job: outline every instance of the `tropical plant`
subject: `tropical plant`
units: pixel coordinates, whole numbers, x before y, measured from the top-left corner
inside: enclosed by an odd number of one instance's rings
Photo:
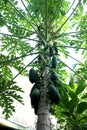
[[[77,88],[75,95],[71,86],[66,84],[67,77],[69,77],[69,73],[67,72],[66,67],[67,67],[74,73],[78,80],[81,84],[85,82],[86,78],[86,69],[87,64],[86,60],[87,54],[86,41],[87,43],[86,37],[87,33],[86,32],[87,23],[86,22],[87,15],[84,9],[85,9],[87,2],[86,0],[75,0],[71,3],[70,1],[66,0],[20,0],[20,4],[18,0],[2,0],[0,3],[0,21],[1,21],[0,25],[1,29],[0,36],[1,43],[0,44],[1,48],[0,49],[1,53],[0,54],[0,78],[1,76],[0,85],[1,88],[4,86],[4,90],[1,89],[1,99],[4,104],[0,103],[0,107],[4,107],[4,113],[11,115],[14,110],[11,104],[13,102],[12,98],[16,99],[22,103],[22,99],[17,93],[17,91],[22,91],[17,85],[16,87],[14,81],[16,77],[20,74],[28,76],[30,81],[33,85],[30,95],[31,100],[31,104],[35,111],[35,113],[38,117],[37,124],[37,130],[50,130],[50,113],[51,111],[50,106],[53,104],[62,104],[62,108],[63,110],[65,105],[73,114],[75,106],[82,107],[78,104],[79,100],[77,95],[83,91],[83,89],[80,90],[79,84]],[[72,59],[81,64],[82,68],[76,70],[79,71],[74,70],[70,67],[64,62],[64,58],[68,59],[69,56]],[[70,55],[70,49],[75,50],[76,55],[80,50],[80,55],[83,54],[84,58],[83,63],[77,59]],[[25,66],[24,61],[25,57],[29,57],[33,55],[32,61],[31,61]],[[12,72],[12,68],[15,68],[19,73],[13,78]],[[72,96],[74,93],[75,102],[73,102]],[[3,31],[4,28],[7,29],[7,33]],[[27,69],[31,67],[28,75]],[[8,105],[11,109],[7,111]],[[5,100],[8,100],[8,104],[6,104]],[[71,109],[68,107],[71,103]],[[14,97],[11,93],[15,93]],[[10,91],[11,87],[14,90]],[[9,92],[11,97],[9,99]],[[76,30],[74,31],[68,31],[70,30]],[[68,112],[64,111],[64,114]],[[22,8],[20,5],[21,2]],[[5,80],[5,86],[4,82]],[[8,117],[10,116],[5,116]]]
[[[87,94],[87,83],[85,81],[78,79],[80,80],[76,79],[76,77],[75,76],[71,76],[70,79],[69,83],[66,87],[68,91],[66,93],[66,91],[64,92],[63,90],[62,95],[62,99],[60,104],[58,105],[53,105],[51,109],[51,113],[56,116],[56,117],[58,120],[58,122],[60,125],[59,129],[76,130],[83,130],[87,129],[87,113],[86,115],[87,111],[87,100],[86,102]]]

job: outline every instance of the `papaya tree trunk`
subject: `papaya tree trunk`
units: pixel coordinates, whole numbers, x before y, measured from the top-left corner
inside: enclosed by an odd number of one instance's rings
[[[38,115],[37,126],[37,130],[51,130],[51,128],[50,123],[51,125],[50,120],[50,116],[49,112],[50,108],[50,103],[48,91],[48,83],[50,75],[49,76],[50,68],[50,67],[46,65],[49,63],[46,63],[43,71],[42,80],[41,92],[40,97],[39,105],[38,110]],[[46,62],[48,61],[46,58]],[[48,58],[49,60],[49,57]]]

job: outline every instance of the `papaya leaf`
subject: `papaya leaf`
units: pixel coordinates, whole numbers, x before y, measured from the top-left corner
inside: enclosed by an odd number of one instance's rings
[[[83,99],[87,98],[87,93],[83,94],[81,98]]]
[[[86,87],[86,85],[84,81],[82,80],[80,80],[77,88],[75,92],[76,94],[77,95],[84,91],[84,90]]]
[[[87,111],[87,102],[82,102],[78,104],[77,109],[77,113],[80,114],[84,112],[86,109]]]
[[[68,104],[68,108],[71,113],[73,113],[74,109],[78,104],[79,100],[77,96],[75,94],[72,99],[71,97],[71,100],[66,104]]]
[[[71,74],[69,84],[71,88],[74,88],[74,79],[72,75]]]
[[[63,111],[62,114],[63,114],[68,117],[71,115],[70,112]]]

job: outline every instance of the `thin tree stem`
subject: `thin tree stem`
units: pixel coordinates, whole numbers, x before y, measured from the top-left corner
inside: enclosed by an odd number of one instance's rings
[[[59,6],[60,2],[57,6],[57,10],[55,11],[55,15],[53,17],[50,21],[50,25],[53,23],[57,16],[59,11]],[[53,3],[50,3],[50,9],[52,4]],[[58,1],[61,2],[61,0]],[[52,2],[51,0],[50,2]]]
[[[45,0],[45,13],[46,19],[45,24],[46,22],[46,27],[45,31],[46,39],[47,40],[48,27],[48,23],[47,25],[48,21],[48,0]]]
[[[40,41],[34,39],[28,38],[21,36],[17,36],[10,34],[0,33],[0,35],[3,35],[12,37],[16,37],[17,38],[30,40],[38,42]]]
[[[71,5],[67,11],[67,13],[65,15],[68,13],[74,4],[76,0],[73,0],[72,4]]]
[[[83,63],[70,55],[66,53],[64,53],[65,55],[73,59],[81,64],[85,66]],[[57,50],[62,51],[60,49]]]
[[[81,64],[85,66],[82,62],[71,56],[72,55],[64,54],[66,55],[73,59]]]
[[[27,23],[30,24],[30,25],[36,32],[43,42],[44,43],[46,44],[45,40],[43,39],[41,35],[31,23],[27,18],[26,20],[26,17],[13,5],[12,2],[11,2],[8,0],[9,3],[14,7],[18,14],[19,13],[24,19],[24,21],[25,19]]]
[[[26,57],[30,55],[38,54],[38,52],[34,53],[31,53],[17,57],[4,61],[0,62],[0,66],[2,64],[6,64],[4,63],[9,62],[17,60],[21,58]]]
[[[24,0],[21,0],[22,3],[28,13],[34,22],[35,26],[37,26],[38,29],[38,26],[31,14],[30,15],[29,11],[23,1]]]
[[[14,81],[12,80],[16,79],[17,76],[23,72],[23,70],[25,70],[34,60],[38,58],[38,56],[37,56],[30,62],[20,71],[19,72],[17,75],[15,75],[11,81]]]
[[[71,17],[77,8],[80,2],[80,0],[79,1],[76,6],[68,17],[60,27],[56,32],[55,31],[54,37],[54,39],[56,34],[57,36],[57,34],[67,22]],[[50,40],[53,39],[53,36],[48,40],[48,42],[52,41]]]
[[[59,61],[61,62],[68,68],[75,74],[80,78],[85,81],[85,79],[80,75],[76,72],[70,67],[58,58]]]
[[[11,2],[8,0],[8,1],[14,8],[17,12],[17,13],[21,14],[19,15],[23,17],[21,18],[24,18],[24,21],[25,19],[27,23],[30,24],[31,27],[36,31],[35,27],[34,27],[28,19],[16,8],[12,3],[13,2]]]
[[[32,31],[28,29],[22,27],[18,25],[12,23],[6,20],[4,20],[5,22],[9,24],[17,27],[25,30],[32,33],[35,33],[35,31]],[[8,25],[7,24],[7,26],[8,26]]]
[[[79,47],[81,48],[77,47],[69,46],[62,45],[60,45],[56,47],[58,47],[69,48],[74,49],[78,49],[87,50],[87,48],[83,48]]]
[[[71,17],[77,8],[80,2],[78,2],[76,6],[68,17],[60,27],[56,32],[55,34],[56,34],[60,31],[58,30],[62,30],[61,29]]]

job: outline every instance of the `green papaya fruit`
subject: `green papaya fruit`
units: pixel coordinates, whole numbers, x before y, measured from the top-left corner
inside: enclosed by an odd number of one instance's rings
[[[33,90],[37,88],[38,89],[40,90],[40,84],[39,83],[35,83],[32,88],[30,93],[30,97],[31,97]]]
[[[40,65],[42,61],[42,59],[40,55],[39,54],[38,57],[38,61]]]
[[[34,99],[39,99],[40,94],[40,90],[36,88],[32,91],[31,96],[31,98]]]
[[[50,78],[53,83],[56,83],[58,79],[58,76],[56,72],[54,71],[52,71],[51,74]]]
[[[29,72],[29,79],[31,83],[36,83],[39,79],[39,77],[36,71],[32,68],[31,68]]]
[[[58,55],[58,50],[56,46],[54,46],[54,50],[56,55]]]
[[[54,85],[58,88],[63,86],[63,85],[62,81],[58,79],[57,82],[54,83]]]
[[[53,56],[54,54],[52,45],[51,47],[50,45],[49,50],[50,56]]]
[[[53,56],[52,59],[52,68],[56,69],[57,65],[57,60],[56,56]]]
[[[37,115],[39,102],[40,96],[40,90],[38,88],[34,88],[36,89],[33,89],[32,93],[30,94],[31,100],[31,104],[34,109],[35,114]]]
[[[49,48],[49,45],[47,43],[44,48],[44,52],[45,51]]]
[[[57,88],[53,85],[49,85],[48,87],[49,97],[52,103],[57,104],[60,102],[60,94]]]

